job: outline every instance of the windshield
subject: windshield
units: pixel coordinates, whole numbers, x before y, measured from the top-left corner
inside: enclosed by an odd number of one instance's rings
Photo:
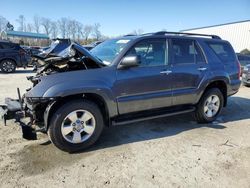
[[[123,49],[130,40],[128,39],[110,39],[112,40],[108,40],[100,44],[91,50],[90,53],[95,56],[99,58],[103,63],[107,65],[111,65],[112,62]]]

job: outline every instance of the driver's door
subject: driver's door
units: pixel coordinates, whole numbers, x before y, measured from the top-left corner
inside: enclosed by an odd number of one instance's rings
[[[145,39],[137,43],[128,51],[126,55],[138,55],[141,59],[140,65],[138,67],[134,67],[126,69],[117,70],[117,79],[114,85],[114,89],[118,106],[119,113],[122,114],[141,111],[164,107],[170,106],[172,103],[172,99],[171,84],[170,78],[166,73],[169,67],[168,62],[168,56],[167,43],[165,37],[160,39]]]

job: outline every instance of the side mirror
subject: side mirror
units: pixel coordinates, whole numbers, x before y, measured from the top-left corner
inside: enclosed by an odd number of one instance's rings
[[[118,69],[123,69],[133,67],[135,67],[139,65],[140,60],[139,56],[135,55],[133,56],[125,56],[121,61],[118,67]]]

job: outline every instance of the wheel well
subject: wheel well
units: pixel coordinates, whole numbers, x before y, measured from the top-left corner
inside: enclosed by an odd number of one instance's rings
[[[204,93],[208,90],[212,88],[217,88],[222,92],[224,99],[224,108],[227,104],[227,86],[225,82],[223,81],[216,81],[212,82],[207,86],[205,91],[204,92]]]
[[[105,125],[108,126],[110,125],[110,121],[109,117],[108,108],[105,102],[105,101],[100,95],[92,93],[83,93],[85,94],[80,94],[72,95],[60,98],[52,107],[49,111],[49,113],[46,125],[49,126],[48,124],[49,124],[51,118],[53,113],[60,107],[67,102],[72,101],[70,100],[82,99],[82,100],[86,99],[97,104],[102,113]],[[47,128],[48,130],[48,127]]]

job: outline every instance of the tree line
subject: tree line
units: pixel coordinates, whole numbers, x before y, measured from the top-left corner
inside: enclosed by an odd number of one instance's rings
[[[33,16],[32,22],[26,22],[24,15],[19,15],[19,16],[16,20],[18,26],[15,30],[24,32],[28,32],[43,33],[47,34],[50,38],[58,38],[56,37],[65,38],[69,38],[76,41],[80,41],[84,40],[86,42],[92,39],[96,40],[100,40],[105,37],[102,34],[100,30],[101,25],[99,23],[95,23],[91,25],[87,24],[85,25],[78,21],[74,19],[63,17],[57,20],[53,20],[49,18],[45,17],[41,17],[37,15]],[[4,17],[0,15],[0,32],[6,30],[6,26],[8,22],[8,20]]]

